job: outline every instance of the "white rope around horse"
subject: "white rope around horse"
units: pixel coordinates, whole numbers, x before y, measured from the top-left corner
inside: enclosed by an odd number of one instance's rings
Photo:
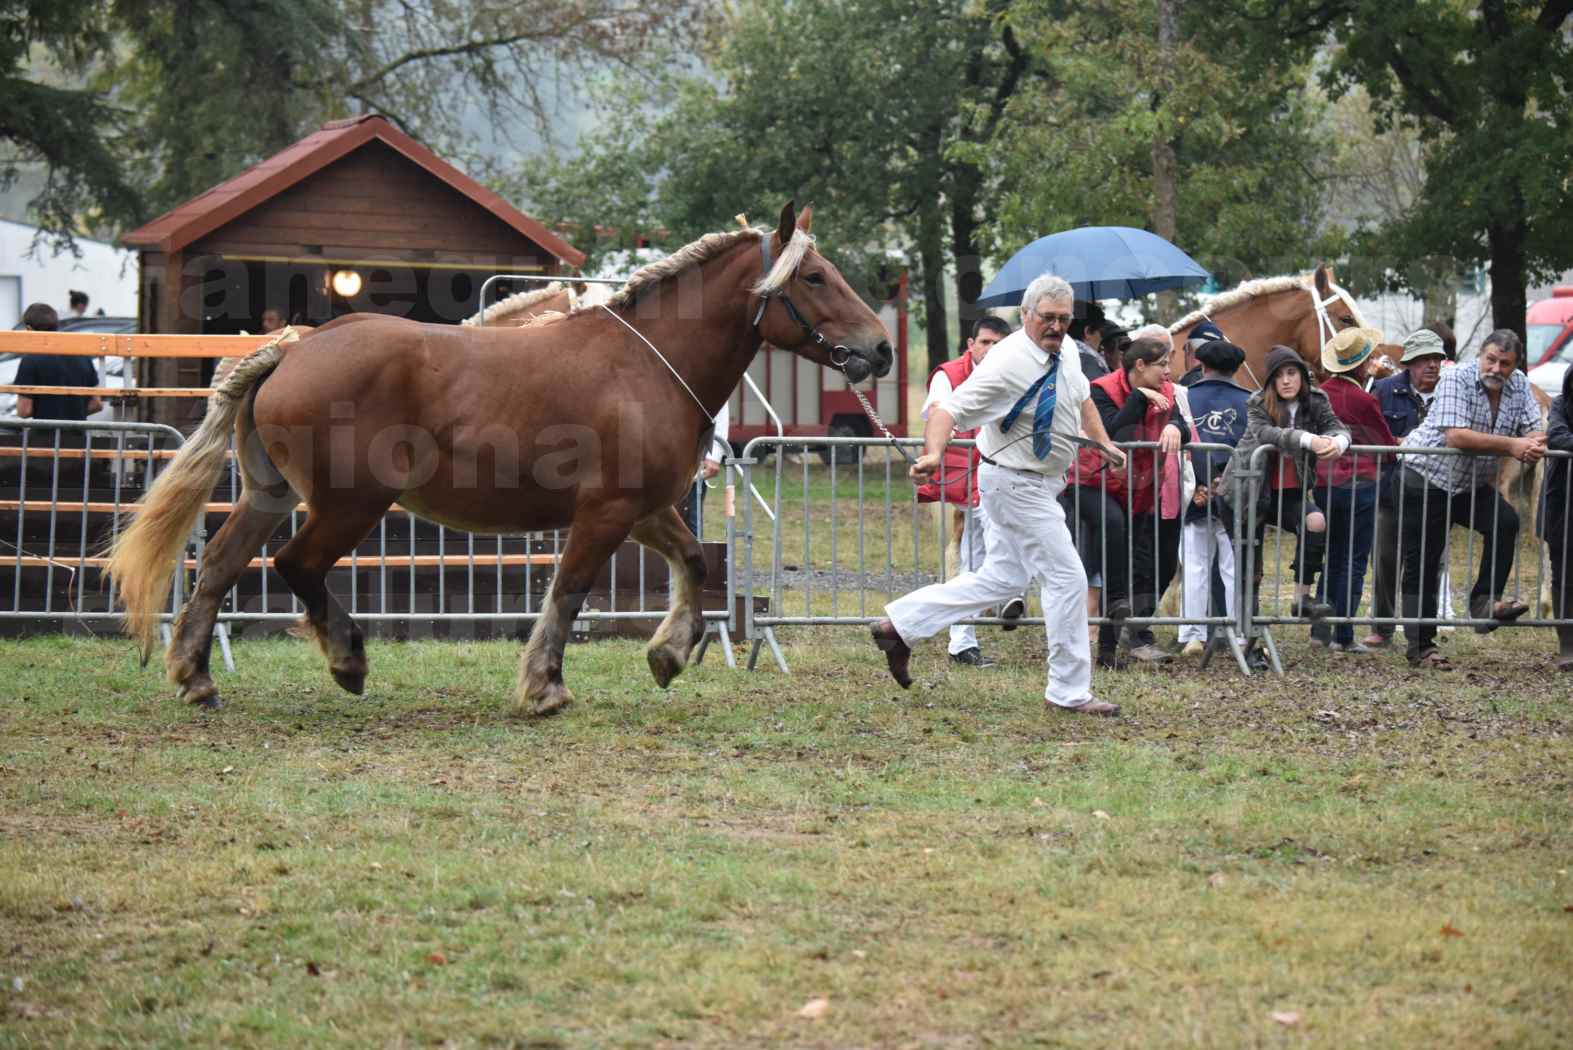
[[[616,320],[643,342],[667,368],[693,401],[710,424],[713,431],[715,425],[716,415],[709,412],[689,385],[666,358],[647,338],[624,319],[603,303],[600,307],[610,316]]]

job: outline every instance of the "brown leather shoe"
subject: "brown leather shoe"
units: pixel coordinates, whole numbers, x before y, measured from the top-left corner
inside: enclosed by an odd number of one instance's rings
[[[911,650],[901,639],[892,622],[887,618],[871,625],[871,635],[876,647],[885,653],[889,670],[895,681],[903,688],[909,688],[911,684],[909,665]]]
[[[1007,632],[1016,630],[1019,625],[1019,620],[1024,616],[1026,609],[1024,598],[1018,597],[1009,600],[1001,609],[1000,615],[1004,622],[1000,629]]]
[[[1119,705],[1102,701],[1092,700],[1077,707],[1068,707],[1056,704],[1046,700],[1045,705],[1063,713],[1073,713],[1106,717],[1118,717],[1122,711]]]

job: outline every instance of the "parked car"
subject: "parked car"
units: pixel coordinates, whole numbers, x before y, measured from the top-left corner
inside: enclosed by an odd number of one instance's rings
[[[1526,315],[1526,360],[1530,367],[1529,378],[1539,388],[1553,398],[1560,394],[1564,375],[1573,361],[1573,286],[1559,286],[1553,289],[1552,297],[1532,304]]]
[[[131,334],[137,331],[136,317],[89,316],[78,318],[68,318],[61,321],[59,330],[63,332],[117,334]],[[116,356],[93,358],[99,377],[99,385],[108,388],[123,388],[136,385],[133,360]],[[0,385],[13,383],[20,364],[21,355],[13,353],[0,353]],[[112,421],[118,417],[119,405],[106,401],[99,411],[88,417],[93,421]],[[15,417],[16,394],[0,393],[0,417]]]

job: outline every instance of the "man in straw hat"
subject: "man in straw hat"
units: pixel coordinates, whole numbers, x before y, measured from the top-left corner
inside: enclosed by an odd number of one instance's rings
[[[1434,399],[1443,364],[1449,357],[1443,338],[1430,328],[1418,329],[1403,340],[1399,373],[1376,382],[1370,392],[1377,398],[1384,420],[1394,438],[1400,440],[1422,423]],[[1398,521],[1394,480],[1398,464],[1395,458],[1382,462],[1372,555],[1373,591],[1372,615],[1378,619],[1392,619],[1395,615],[1398,580]],[[1391,644],[1394,629],[1391,624],[1377,624],[1362,643],[1369,648],[1384,648]]]
[[[1378,457],[1373,454],[1348,453],[1336,459],[1322,460],[1317,463],[1317,488],[1324,498],[1327,518],[1327,545],[1326,562],[1318,593],[1332,606],[1336,617],[1354,617],[1358,610],[1374,534],[1379,474]],[[1396,446],[1395,439],[1383,417],[1379,401],[1364,389],[1364,379],[1379,360],[1374,353],[1383,336],[1378,329],[1357,327],[1340,330],[1324,347],[1321,364],[1329,379],[1322,386],[1338,419],[1349,429],[1352,445]],[[1371,651],[1356,639],[1352,624],[1315,624],[1311,630],[1312,638],[1337,652],[1362,653]]]

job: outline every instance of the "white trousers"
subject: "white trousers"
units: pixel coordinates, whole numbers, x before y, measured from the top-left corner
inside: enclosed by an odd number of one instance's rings
[[[1062,707],[1079,707],[1091,701],[1092,670],[1085,602],[1087,580],[1058,498],[1066,479],[981,464],[979,471],[981,509],[987,520],[987,548],[982,566],[946,582],[926,586],[887,605],[885,610],[902,639],[909,645],[935,634],[950,624],[1021,595],[1029,580],[1038,579],[1045,623],[1047,676],[1045,700]]]
[[[1182,608],[1183,617],[1217,615],[1217,611],[1209,609],[1211,594],[1211,567],[1215,553],[1224,588],[1227,614],[1232,620],[1236,613],[1235,572],[1234,550],[1230,535],[1215,517],[1184,525],[1182,531],[1182,561],[1184,577]],[[1187,623],[1179,627],[1177,637],[1181,643],[1206,640],[1208,628]]]
[[[977,571],[984,564],[987,547],[987,521],[980,507],[968,509],[959,543],[957,574]],[[954,655],[978,646],[975,629],[972,624],[961,623],[950,626],[948,652]],[[952,508],[949,504],[945,505],[947,515],[966,508]]]

